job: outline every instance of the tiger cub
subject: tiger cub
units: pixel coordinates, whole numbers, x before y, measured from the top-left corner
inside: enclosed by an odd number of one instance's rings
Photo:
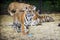
[[[32,16],[34,16],[34,12],[36,8],[37,7],[24,3],[12,2],[13,3],[9,4],[8,9],[9,14],[13,17],[13,21],[14,27],[15,28],[18,30],[22,29],[21,30],[21,33],[24,34],[28,33],[26,31],[25,33],[26,27],[27,26],[25,22],[26,20],[25,19],[27,14],[29,14],[30,15],[31,18],[29,20],[33,18],[34,17],[31,17]],[[29,22],[29,21],[28,20],[28,22]],[[26,26],[25,27],[25,25],[26,25]]]

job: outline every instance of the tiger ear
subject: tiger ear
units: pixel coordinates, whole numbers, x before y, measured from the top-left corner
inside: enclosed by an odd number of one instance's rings
[[[36,10],[36,7],[34,5],[30,5],[29,8],[33,9],[31,10]]]
[[[33,10],[36,10],[36,8],[37,7],[33,6]]]
[[[38,14],[40,11],[41,10],[37,10]]]

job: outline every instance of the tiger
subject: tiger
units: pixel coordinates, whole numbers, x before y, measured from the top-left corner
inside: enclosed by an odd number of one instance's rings
[[[51,16],[45,15],[41,15],[40,16],[39,11],[36,11],[34,12],[35,16],[31,19],[33,20],[31,24],[31,26],[35,26],[40,25],[45,22],[54,22],[55,21]]]
[[[13,3],[10,3],[8,7],[8,11],[12,17],[17,11],[18,13],[18,9],[20,11],[23,11],[23,8],[26,6],[27,7],[31,5],[23,3],[15,2],[11,2]]]
[[[14,28],[16,28],[18,32],[21,31],[23,35],[24,34],[28,34],[29,32],[30,31],[26,29],[29,29],[29,26],[35,26],[44,22],[49,22],[54,21],[52,17],[48,16],[40,16],[39,12],[37,10],[36,12],[36,7],[32,5],[24,3],[23,3],[14,2],[10,4],[8,8],[8,11],[11,16],[13,16],[13,22],[14,20],[13,24]]]
[[[14,28],[19,29],[20,30],[21,28],[21,33],[23,34],[27,34],[28,32],[29,31],[25,32],[27,25],[25,24],[31,22],[29,21],[27,23],[26,19],[26,16],[31,15],[30,16],[31,18],[29,20],[33,18],[34,18],[34,14],[35,16],[34,12],[36,8],[36,7],[29,4],[24,3],[12,2],[13,3],[9,4],[8,8],[8,12],[13,18],[13,24]],[[31,20],[31,21],[32,21],[33,20]],[[26,27],[25,28],[25,26],[26,26]],[[27,14],[28,14],[28,15],[27,15]]]

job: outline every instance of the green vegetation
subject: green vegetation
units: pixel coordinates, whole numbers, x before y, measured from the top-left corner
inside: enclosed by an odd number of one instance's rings
[[[14,1],[16,1],[21,2],[19,1],[24,2],[25,2],[36,6],[37,8],[38,9],[42,11],[43,12],[60,12],[60,0],[2,0],[0,3],[0,5],[1,11],[5,12],[6,11],[9,4],[10,3]]]

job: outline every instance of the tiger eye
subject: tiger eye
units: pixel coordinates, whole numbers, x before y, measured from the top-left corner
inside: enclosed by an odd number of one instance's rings
[[[30,10],[29,12],[31,12]]]
[[[34,9],[33,12],[35,12]]]
[[[27,7],[26,8],[27,10]]]

